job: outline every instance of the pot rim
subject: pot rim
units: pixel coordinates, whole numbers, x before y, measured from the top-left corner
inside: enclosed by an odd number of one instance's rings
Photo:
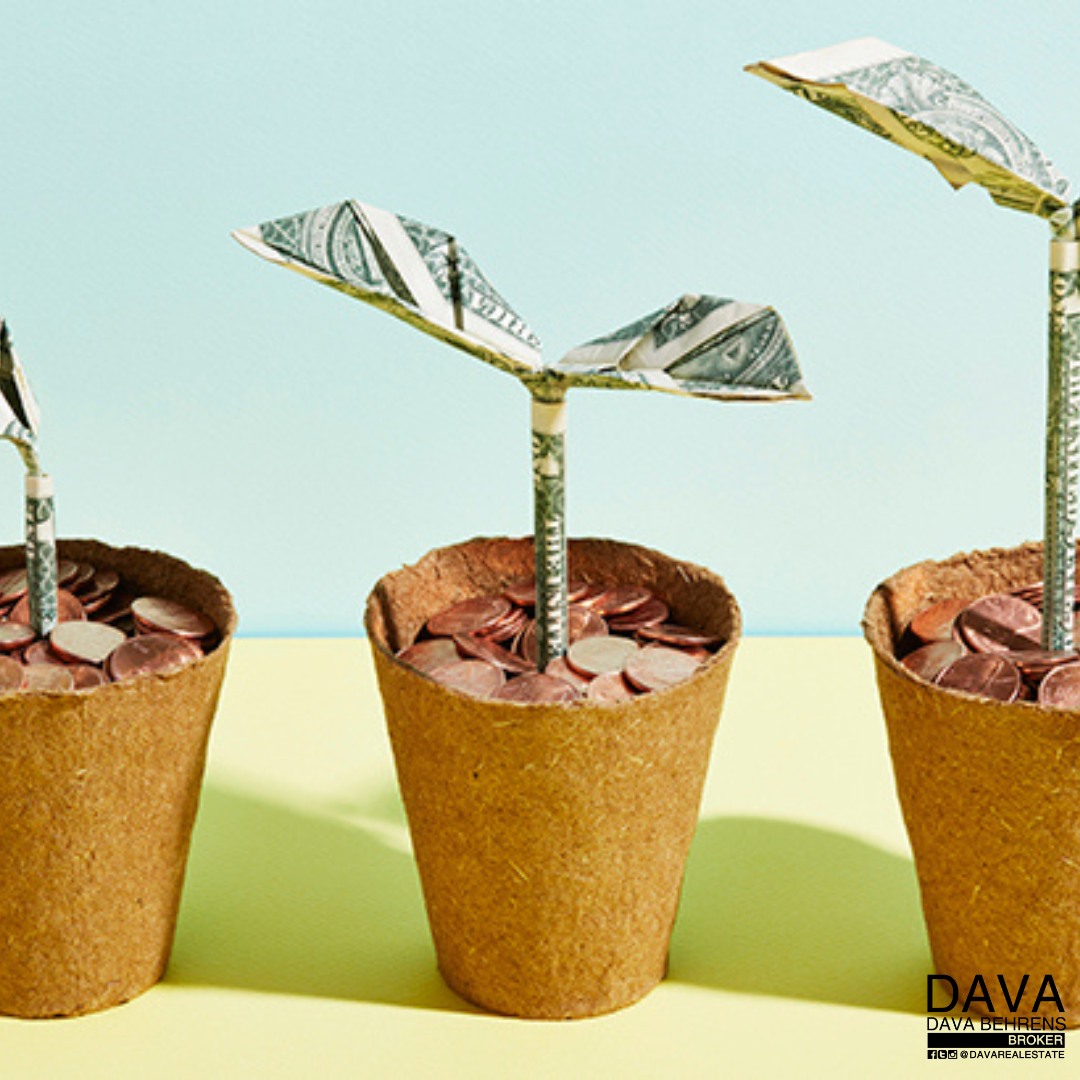
[[[1041,554],[1043,543],[1038,541],[1026,541],[1019,544],[958,552],[942,559],[927,559],[901,568],[875,586],[867,600],[860,623],[864,639],[871,649],[877,662],[883,664],[891,671],[931,696],[935,695],[979,703],[989,708],[1014,710],[1019,714],[1028,713],[1030,717],[1053,718],[1059,721],[1062,717],[1079,715],[1080,710],[1070,710],[1042,705],[1035,701],[1002,702],[952,688],[944,688],[920,678],[902,665],[895,655],[895,642],[898,638],[897,628],[892,628],[893,642],[882,640],[883,636],[872,624],[873,611],[879,604],[888,606],[888,595],[894,584],[906,576],[920,570],[936,570],[953,565],[1013,557],[1025,552],[1032,556]]]
[[[148,558],[179,573],[202,579],[215,596],[224,616],[223,622],[214,617],[220,639],[212,650],[196,660],[170,672],[142,674],[131,679],[81,689],[24,692],[18,691],[0,694],[0,708],[34,697],[69,699],[74,702],[85,699],[92,694],[99,698],[127,693],[133,685],[143,685],[146,680],[169,681],[215,661],[219,653],[228,652],[238,624],[238,616],[232,596],[218,577],[210,571],[194,566],[177,556],[161,551],[134,545],[117,546],[97,538],[63,537],[57,539],[57,551],[62,557],[68,548],[86,546],[106,554],[108,561],[127,559],[133,557]],[[21,544],[0,546],[0,571],[20,566],[25,556],[25,547]]]
[[[583,698],[564,703],[504,701],[474,697],[440,683],[429,675],[403,663],[380,636],[374,632],[372,623],[375,601],[384,581],[394,575],[414,570],[437,553],[455,551],[474,544],[512,543],[516,545],[533,545],[532,535],[521,537],[480,536],[430,549],[414,562],[382,575],[368,593],[365,603],[363,625],[367,637],[373,648],[400,670],[425,681],[444,693],[476,705],[501,710],[510,705],[523,710],[562,712],[568,708],[578,709],[584,706],[596,706],[611,715],[630,710],[643,699],[654,699],[659,695],[668,695],[692,686],[703,673],[720,665],[729,663],[742,635],[742,614],[735,595],[720,575],[706,567],[633,542],[600,537],[570,537],[567,545],[571,550],[575,545],[592,544],[616,545],[620,549],[658,557],[684,568],[704,574],[709,581],[720,588],[727,601],[731,622],[728,638],[715,653],[702,663],[688,679],[665,688],[638,695],[626,701],[614,702],[596,702]]]

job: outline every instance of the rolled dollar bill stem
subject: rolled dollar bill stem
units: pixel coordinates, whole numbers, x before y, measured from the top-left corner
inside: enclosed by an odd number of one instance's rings
[[[545,390],[532,389],[532,447],[534,502],[534,537],[538,670],[543,671],[549,662],[565,653],[567,646],[567,543],[565,521],[565,437],[567,422],[567,408],[564,391],[549,388]]]
[[[1078,482],[1080,478],[1080,236],[1072,208],[1051,220],[1054,229],[1050,249],[1049,363],[1045,480],[1044,600],[1041,646],[1048,650],[1072,650],[1074,646],[1074,589],[1075,585]]]
[[[27,473],[25,486],[26,500],[26,540],[28,592],[31,626],[40,637],[48,634],[57,622],[57,561],[55,531],[55,518],[52,477],[39,473]]]

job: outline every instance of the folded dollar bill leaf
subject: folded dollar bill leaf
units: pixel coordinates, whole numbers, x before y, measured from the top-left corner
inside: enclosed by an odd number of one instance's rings
[[[685,295],[672,304],[613,333],[573,349],[553,369],[566,375],[573,385],[624,386],[727,399],[762,400],[784,398],[809,398],[789,337],[779,315],[770,307],[704,295]]]
[[[540,341],[485,277],[451,233],[351,200],[233,232],[240,242],[262,256],[386,310],[423,330],[514,374],[540,369]]]
[[[572,350],[563,360],[550,366],[542,363],[539,339],[495,289],[453,234],[416,221],[351,200],[234,232],[237,240],[258,254],[372,304],[532,384],[647,389],[734,400],[766,400],[809,397],[783,323],[772,308],[706,296],[689,295],[619,331]]]
[[[17,355],[14,349],[6,322],[0,317],[0,436],[13,442],[22,449],[30,449],[34,447],[39,424],[40,413]]]
[[[1069,205],[1069,184],[1032,141],[966,82],[928,61],[878,39],[864,38],[813,51],[750,65],[745,69],[929,160],[955,189],[972,181],[986,189],[997,204],[1049,218]]]
[[[1044,576],[1042,647],[1047,650],[1073,650],[1078,492],[1080,488],[1080,447],[1075,437],[1080,425],[1080,203],[1071,203],[1070,185],[1028,137],[963,80],[921,58],[876,39],[868,38],[748,66],[748,70],[929,160],[955,188],[973,181],[987,190],[996,203],[1048,219],[1051,227],[1047,422],[1046,429]]]

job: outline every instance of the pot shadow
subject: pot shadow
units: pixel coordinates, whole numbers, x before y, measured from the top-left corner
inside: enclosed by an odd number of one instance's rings
[[[244,791],[209,784],[203,791],[170,964],[164,982],[175,985],[206,986],[464,1012],[480,1012],[448,989],[438,974],[414,862],[398,838],[401,829],[392,818],[357,820],[328,809],[292,806]]]
[[[403,842],[404,816],[394,791],[364,805],[298,806],[211,782],[203,791],[172,955],[164,982],[485,1015],[448,988],[438,974],[414,862]],[[688,863],[671,950],[669,980],[728,991],[923,1014],[925,975],[932,971],[912,862],[848,835],[794,822],[752,817],[705,818],[699,825]]]
[[[926,938],[914,866],[910,860],[843,833],[789,821],[752,817],[721,817],[701,821],[691,850],[672,946],[669,979],[729,991],[925,1015],[925,976],[934,970]]]

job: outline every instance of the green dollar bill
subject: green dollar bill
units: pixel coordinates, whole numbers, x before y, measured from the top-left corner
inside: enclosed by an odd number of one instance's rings
[[[567,546],[565,482],[566,401],[544,401],[534,398],[532,405],[532,457],[533,465],[535,570],[537,585],[536,623],[539,670],[543,671],[550,661],[564,654],[568,646],[567,593]]]
[[[956,188],[972,182],[984,188],[998,204],[1048,219],[1054,234],[1051,246],[1048,395],[1046,427],[1043,646],[1048,649],[1072,649],[1078,490],[1080,483],[1080,248],[1077,231],[1078,204],[1071,203],[1070,183],[1020,129],[964,80],[922,58],[876,39],[867,38],[748,66],[747,70],[927,159]]]
[[[745,69],[930,161],[955,189],[972,181],[985,189],[998,204],[1048,218],[1069,205],[1069,183],[1020,129],[964,80],[928,61],[878,39],[864,38],[817,50],[750,65]]]
[[[687,295],[615,332],[580,346],[553,365],[542,362],[539,340],[489,282],[456,238],[443,230],[352,200],[234,232],[242,244],[268,259],[381,308],[521,379],[533,397],[534,538],[537,586],[537,634],[540,669],[567,649],[565,479],[565,394],[572,386],[654,390],[721,400],[779,400],[809,398],[786,328],[773,308],[705,295]]]
[[[47,634],[57,620],[57,558],[55,536],[55,511],[51,479],[41,473],[37,450],[37,435],[40,419],[40,412],[19,359],[14,349],[6,322],[0,318],[0,423],[3,427],[0,436],[12,442],[18,450],[27,469],[25,511],[26,559],[31,626],[40,635]]]
[[[1043,647],[1052,650],[1073,649],[1075,572],[1075,537],[1077,529],[1077,500],[1080,483],[1080,241],[1063,237],[1051,243],[1048,398],[1045,482],[1045,515]]]
[[[39,636],[47,635],[56,623],[58,615],[57,582],[57,561],[54,496],[51,478],[39,475],[26,477],[26,559],[31,626]]]
[[[422,330],[513,374],[540,368],[540,340],[498,292],[468,253],[451,233],[352,199],[333,205],[271,221],[232,234],[245,246],[266,258],[386,310]]]
[[[5,320],[0,317],[0,436],[14,443],[25,458],[28,454],[33,455],[36,447],[36,436],[40,419],[40,412],[17,354],[12,343],[9,329]]]
[[[573,349],[553,367],[571,385],[647,389],[727,400],[809,399],[790,338],[779,315],[770,307],[707,295],[687,294],[661,309],[622,328]]]
[[[574,349],[556,364],[542,362],[540,340],[492,285],[457,238],[445,231],[353,199],[236,231],[233,236],[257,254],[392,313],[403,320],[510,373],[549,396],[551,388],[587,387],[654,390],[730,400],[774,400],[809,398],[784,325],[773,308],[704,295],[688,295],[610,335]]]

